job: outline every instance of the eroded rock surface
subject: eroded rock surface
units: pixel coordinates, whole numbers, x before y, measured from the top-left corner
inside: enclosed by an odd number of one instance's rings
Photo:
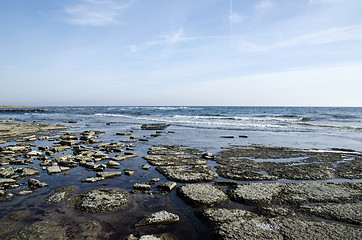
[[[104,212],[120,210],[128,205],[128,192],[118,189],[99,188],[101,189],[95,189],[82,194],[81,193],[76,202],[75,207],[83,212]]]
[[[168,224],[175,223],[179,221],[179,216],[164,210],[159,212],[153,213],[149,215],[138,223],[137,222],[136,227],[144,226],[149,225],[155,225]]]
[[[202,165],[200,166],[187,167],[185,166],[175,166],[157,167],[156,169],[168,179],[172,181],[179,182],[186,182],[190,183],[201,182],[209,182],[215,180],[218,176],[219,175],[208,166],[204,166]]]
[[[182,198],[188,203],[194,206],[204,206],[211,207],[223,204],[227,202],[229,200],[227,195],[221,190],[212,185],[206,184],[187,184],[187,185],[179,187],[177,190],[177,194]]]

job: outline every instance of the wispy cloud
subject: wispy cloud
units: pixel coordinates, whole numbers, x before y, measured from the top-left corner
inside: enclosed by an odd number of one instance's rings
[[[67,23],[78,25],[101,26],[109,24],[120,23],[121,12],[129,6],[129,3],[121,5],[118,1],[112,0],[79,0],[78,4],[66,7],[63,11],[67,14],[66,21]]]
[[[178,43],[191,40],[192,39],[184,37],[184,32],[183,28],[179,28],[177,31],[166,33],[161,34],[159,38],[155,40],[148,41],[143,43],[137,44],[130,46],[130,49],[132,53],[138,52],[145,49],[157,47],[161,50],[171,47],[177,44]]]
[[[334,28],[320,31],[286,39],[276,42],[269,42],[262,44],[256,44],[255,41],[241,41],[239,46],[239,50],[245,52],[259,52],[272,50],[290,47],[301,45],[305,46],[308,45],[319,45],[351,40],[362,40],[362,26],[348,26],[350,27]]]

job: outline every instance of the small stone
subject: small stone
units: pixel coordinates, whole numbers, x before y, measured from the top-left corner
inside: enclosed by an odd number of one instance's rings
[[[142,168],[142,169],[147,170],[148,170],[152,167],[150,165],[146,164],[147,165],[143,165]]]
[[[138,223],[137,222],[136,227],[151,225],[155,225],[168,224],[179,222],[179,216],[164,210],[159,212],[153,213],[149,215]]]
[[[31,190],[20,190],[22,191],[17,191],[13,193],[20,196],[22,196],[27,195],[33,193],[33,191]]]
[[[108,178],[112,178],[121,176],[122,172],[118,171],[114,171],[112,172],[97,172],[96,176],[99,177]]]
[[[125,136],[128,135],[132,135],[132,133],[130,132],[117,132],[116,135],[121,135]]]
[[[130,176],[136,173],[137,171],[138,170],[133,170],[125,169],[124,171],[125,175]]]
[[[150,190],[151,188],[152,187],[148,184],[142,183],[135,183],[134,185],[134,189],[141,190]]]
[[[49,166],[47,169],[48,174],[54,174],[61,173],[62,171],[59,166]]]
[[[169,192],[175,189],[177,185],[177,183],[173,182],[167,182],[165,183],[164,183],[158,186],[158,187],[160,190],[169,191]]]
[[[24,168],[21,174],[21,177],[26,177],[36,175],[40,174],[39,173],[39,171],[37,169],[33,168]]]
[[[92,183],[105,180],[107,178],[101,177],[89,177],[87,178],[82,180],[82,182],[85,182]]]
[[[113,168],[111,167],[117,167],[121,165],[117,162],[115,161],[110,160],[112,161],[110,161],[107,163],[107,167]]]
[[[28,187],[31,188],[40,188],[45,187],[49,184],[47,184],[43,182],[38,181],[40,180],[34,179],[29,179],[28,182]]]

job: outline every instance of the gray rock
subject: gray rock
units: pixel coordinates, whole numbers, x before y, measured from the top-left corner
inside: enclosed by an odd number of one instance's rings
[[[230,179],[244,181],[259,181],[272,180],[276,180],[279,178],[278,177],[266,174],[261,173],[257,171],[250,170],[236,169],[231,166],[218,166],[217,169],[217,173],[221,176],[225,178]]]
[[[175,223],[179,221],[179,216],[164,210],[159,212],[153,213],[149,215],[138,223],[137,222],[136,227],[151,225],[155,225],[168,224]]]
[[[168,179],[172,181],[181,182],[187,182],[191,183],[200,182],[209,182],[215,180],[218,176],[219,175],[208,166],[194,166],[190,168],[191,167],[181,166],[167,166],[165,167],[157,167],[156,169]]]
[[[285,184],[279,183],[250,183],[252,184],[239,185],[231,191],[228,191],[228,194],[232,200],[245,203],[252,205],[270,204],[273,202],[274,198],[278,197],[280,193],[285,186]]]
[[[76,208],[83,212],[93,212],[91,213],[102,212],[116,211],[128,206],[128,192],[118,189],[113,189],[101,188],[99,189],[95,189],[85,193],[81,194],[78,198],[75,205]]]
[[[48,174],[54,174],[61,173],[62,171],[59,166],[49,166],[47,169]]]
[[[7,193],[6,190],[1,190],[0,188],[0,202],[3,201],[10,201],[12,199],[13,195],[12,193]]]
[[[21,177],[26,177],[36,175],[40,174],[39,173],[39,171],[37,169],[33,168],[27,168],[29,167],[25,168],[24,168],[21,174]]]
[[[33,224],[25,228],[18,232],[14,239],[25,239],[32,240],[45,239],[60,240],[67,239],[66,234],[66,230],[58,225],[57,223],[48,221],[41,221]]]
[[[148,170],[152,167],[150,165],[146,164],[147,165],[143,165],[142,168],[144,170]]]
[[[33,193],[33,191],[31,190],[22,190],[14,192],[14,194],[21,196],[27,195]]]
[[[0,177],[7,178],[12,176],[15,175],[15,169],[12,167],[8,167],[4,168],[0,168]]]
[[[223,223],[237,221],[242,219],[245,220],[259,217],[256,214],[245,210],[239,209],[233,209],[213,208],[209,208],[201,211],[201,215],[202,219],[206,220],[206,222],[212,226],[217,226]]]
[[[67,186],[69,187],[64,187],[57,189],[54,193],[49,195],[45,197],[45,202],[48,203],[58,203],[65,200],[70,194],[71,193],[73,192],[78,188],[74,186]]]
[[[325,180],[334,178],[334,169],[326,165],[318,164],[299,164],[301,165],[281,166],[277,166],[269,171],[270,174],[277,176],[280,178],[290,179],[297,180]]]
[[[7,178],[1,178],[0,181],[0,186],[6,184],[11,184],[16,183],[16,180],[15,179]]]
[[[111,172],[97,172],[96,176],[98,177],[102,177],[107,179],[108,178],[112,178],[121,176],[122,172],[120,171],[113,171]]]
[[[169,191],[169,192],[175,189],[177,185],[177,183],[173,182],[167,182],[165,183],[164,183],[158,186],[159,189],[165,191]]]
[[[152,155],[150,156],[144,156],[143,158],[150,164],[156,166],[171,166],[192,165],[203,165],[207,163],[207,160],[203,159],[199,158],[201,157],[188,156],[174,155],[176,156],[164,155]]]
[[[136,173],[137,171],[138,170],[133,170],[125,169],[124,171],[125,175],[130,176]]]
[[[29,179],[28,182],[28,187],[31,188],[40,188],[48,186],[49,185],[43,182],[38,181],[40,180],[34,179]]]
[[[82,180],[82,182],[85,182],[92,183],[105,180],[107,178],[101,177],[89,177],[87,178]]]
[[[157,124],[143,124],[141,127],[142,130],[163,130],[167,128],[169,125],[170,127],[170,124],[166,124],[161,123]]]
[[[202,206],[211,207],[223,204],[227,202],[229,200],[226,194],[221,190],[211,185],[207,184],[188,184],[186,185],[178,188],[176,193],[188,203],[193,206]]]
[[[151,188],[152,187],[148,184],[144,183],[135,183],[133,187],[135,188],[133,189],[142,190],[150,190]]]
[[[362,212],[361,214],[362,206],[362,202],[356,203],[333,204],[313,205],[304,205],[300,207],[304,211],[312,214],[318,216],[328,219],[331,219],[340,221],[359,225],[362,225]]]
[[[361,188],[359,183],[342,183],[320,182],[305,182],[301,183],[255,183],[240,185],[227,192],[232,200],[253,205],[288,204],[297,205],[305,203],[336,202],[355,201],[360,199],[361,195]]]
[[[111,167],[117,167],[121,165],[117,162],[115,161],[110,160],[112,161],[110,161],[107,163],[107,167],[113,168]]]

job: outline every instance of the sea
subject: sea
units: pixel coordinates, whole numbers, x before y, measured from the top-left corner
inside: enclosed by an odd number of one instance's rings
[[[39,165],[36,159],[32,167],[38,168],[41,174],[34,177],[50,185],[25,196],[14,196],[10,202],[0,202],[0,222],[7,222],[20,229],[27,228],[32,224],[39,222],[54,222],[65,228],[69,239],[85,239],[83,228],[87,228],[87,233],[94,239],[122,239],[131,234],[138,236],[146,234],[161,234],[167,232],[174,234],[180,239],[212,239],[211,231],[197,216],[198,209],[191,207],[178,197],[175,190],[166,196],[151,192],[130,194],[130,202],[128,207],[120,211],[94,214],[82,213],[65,203],[49,204],[44,202],[44,197],[65,186],[74,186],[78,188],[73,194],[80,194],[95,188],[107,187],[124,189],[131,193],[135,183],[147,182],[154,178],[159,178],[161,183],[169,181],[159,173],[153,165],[148,171],[142,169],[142,165],[148,163],[141,157],[146,155],[149,148],[153,146],[173,145],[197,148],[215,154],[226,147],[258,145],[327,151],[341,151],[362,153],[362,108],[354,107],[257,107],[219,106],[72,106],[70,107],[48,107],[34,108],[42,111],[25,112],[15,111],[0,111],[0,119],[5,121],[24,122],[32,122],[70,126],[68,130],[50,133],[51,137],[57,137],[68,132],[78,133],[89,130],[100,131],[99,138],[100,143],[126,142],[140,157],[120,161],[120,170],[129,169],[138,171],[133,175],[115,178],[95,183],[82,183],[82,179],[95,176],[95,171],[88,171],[82,167],[71,168],[68,172],[50,176]],[[165,210],[179,215],[181,222],[162,227],[150,227],[136,228],[135,224],[149,214],[160,210]],[[149,123],[163,123],[169,126],[155,137],[156,130],[142,130],[141,125]],[[6,216],[15,212],[29,213],[26,217],[12,222]],[[129,136],[120,136],[115,133],[132,131],[132,135],[144,140],[128,143]],[[222,208],[235,208],[252,210],[251,206],[230,202]],[[49,146],[55,142],[39,140],[34,143],[34,151],[40,146]],[[20,188],[8,191],[27,190],[26,178],[18,181],[23,184]],[[207,164],[215,170],[216,162],[209,160]],[[361,181],[345,179],[332,179],[326,181]],[[19,144],[16,142],[9,142],[0,146]],[[73,153],[69,150],[56,157]],[[156,184],[150,190],[157,191]],[[111,153],[110,158],[117,153]],[[248,182],[237,182],[241,184]]]
[[[117,123],[117,128],[137,128],[146,123],[163,123],[170,124],[169,130],[180,130],[185,135],[174,143],[184,144],[182,140],[189,141],[188,136],[193,139],[206,135],[209,140],[220,141],[219,135],[234,135],[234,140],[228,143],[238,145],[259,144],[263,145],[297,147],[302,148],[347,148],[362,152],[362,107],[250,107],[228,106],[112,106],[72,107],[41,107],[42,112],[17,113],[0,113],[0,119],[8,120],[13,119],[23,121],[66,125],[80,129],[92,129],[117,130],[113,127],[105,127],[105,123]],[[242,139],[238,136],[248,136],[248,139]],[[205,146],[216,145],[211,143]]]

